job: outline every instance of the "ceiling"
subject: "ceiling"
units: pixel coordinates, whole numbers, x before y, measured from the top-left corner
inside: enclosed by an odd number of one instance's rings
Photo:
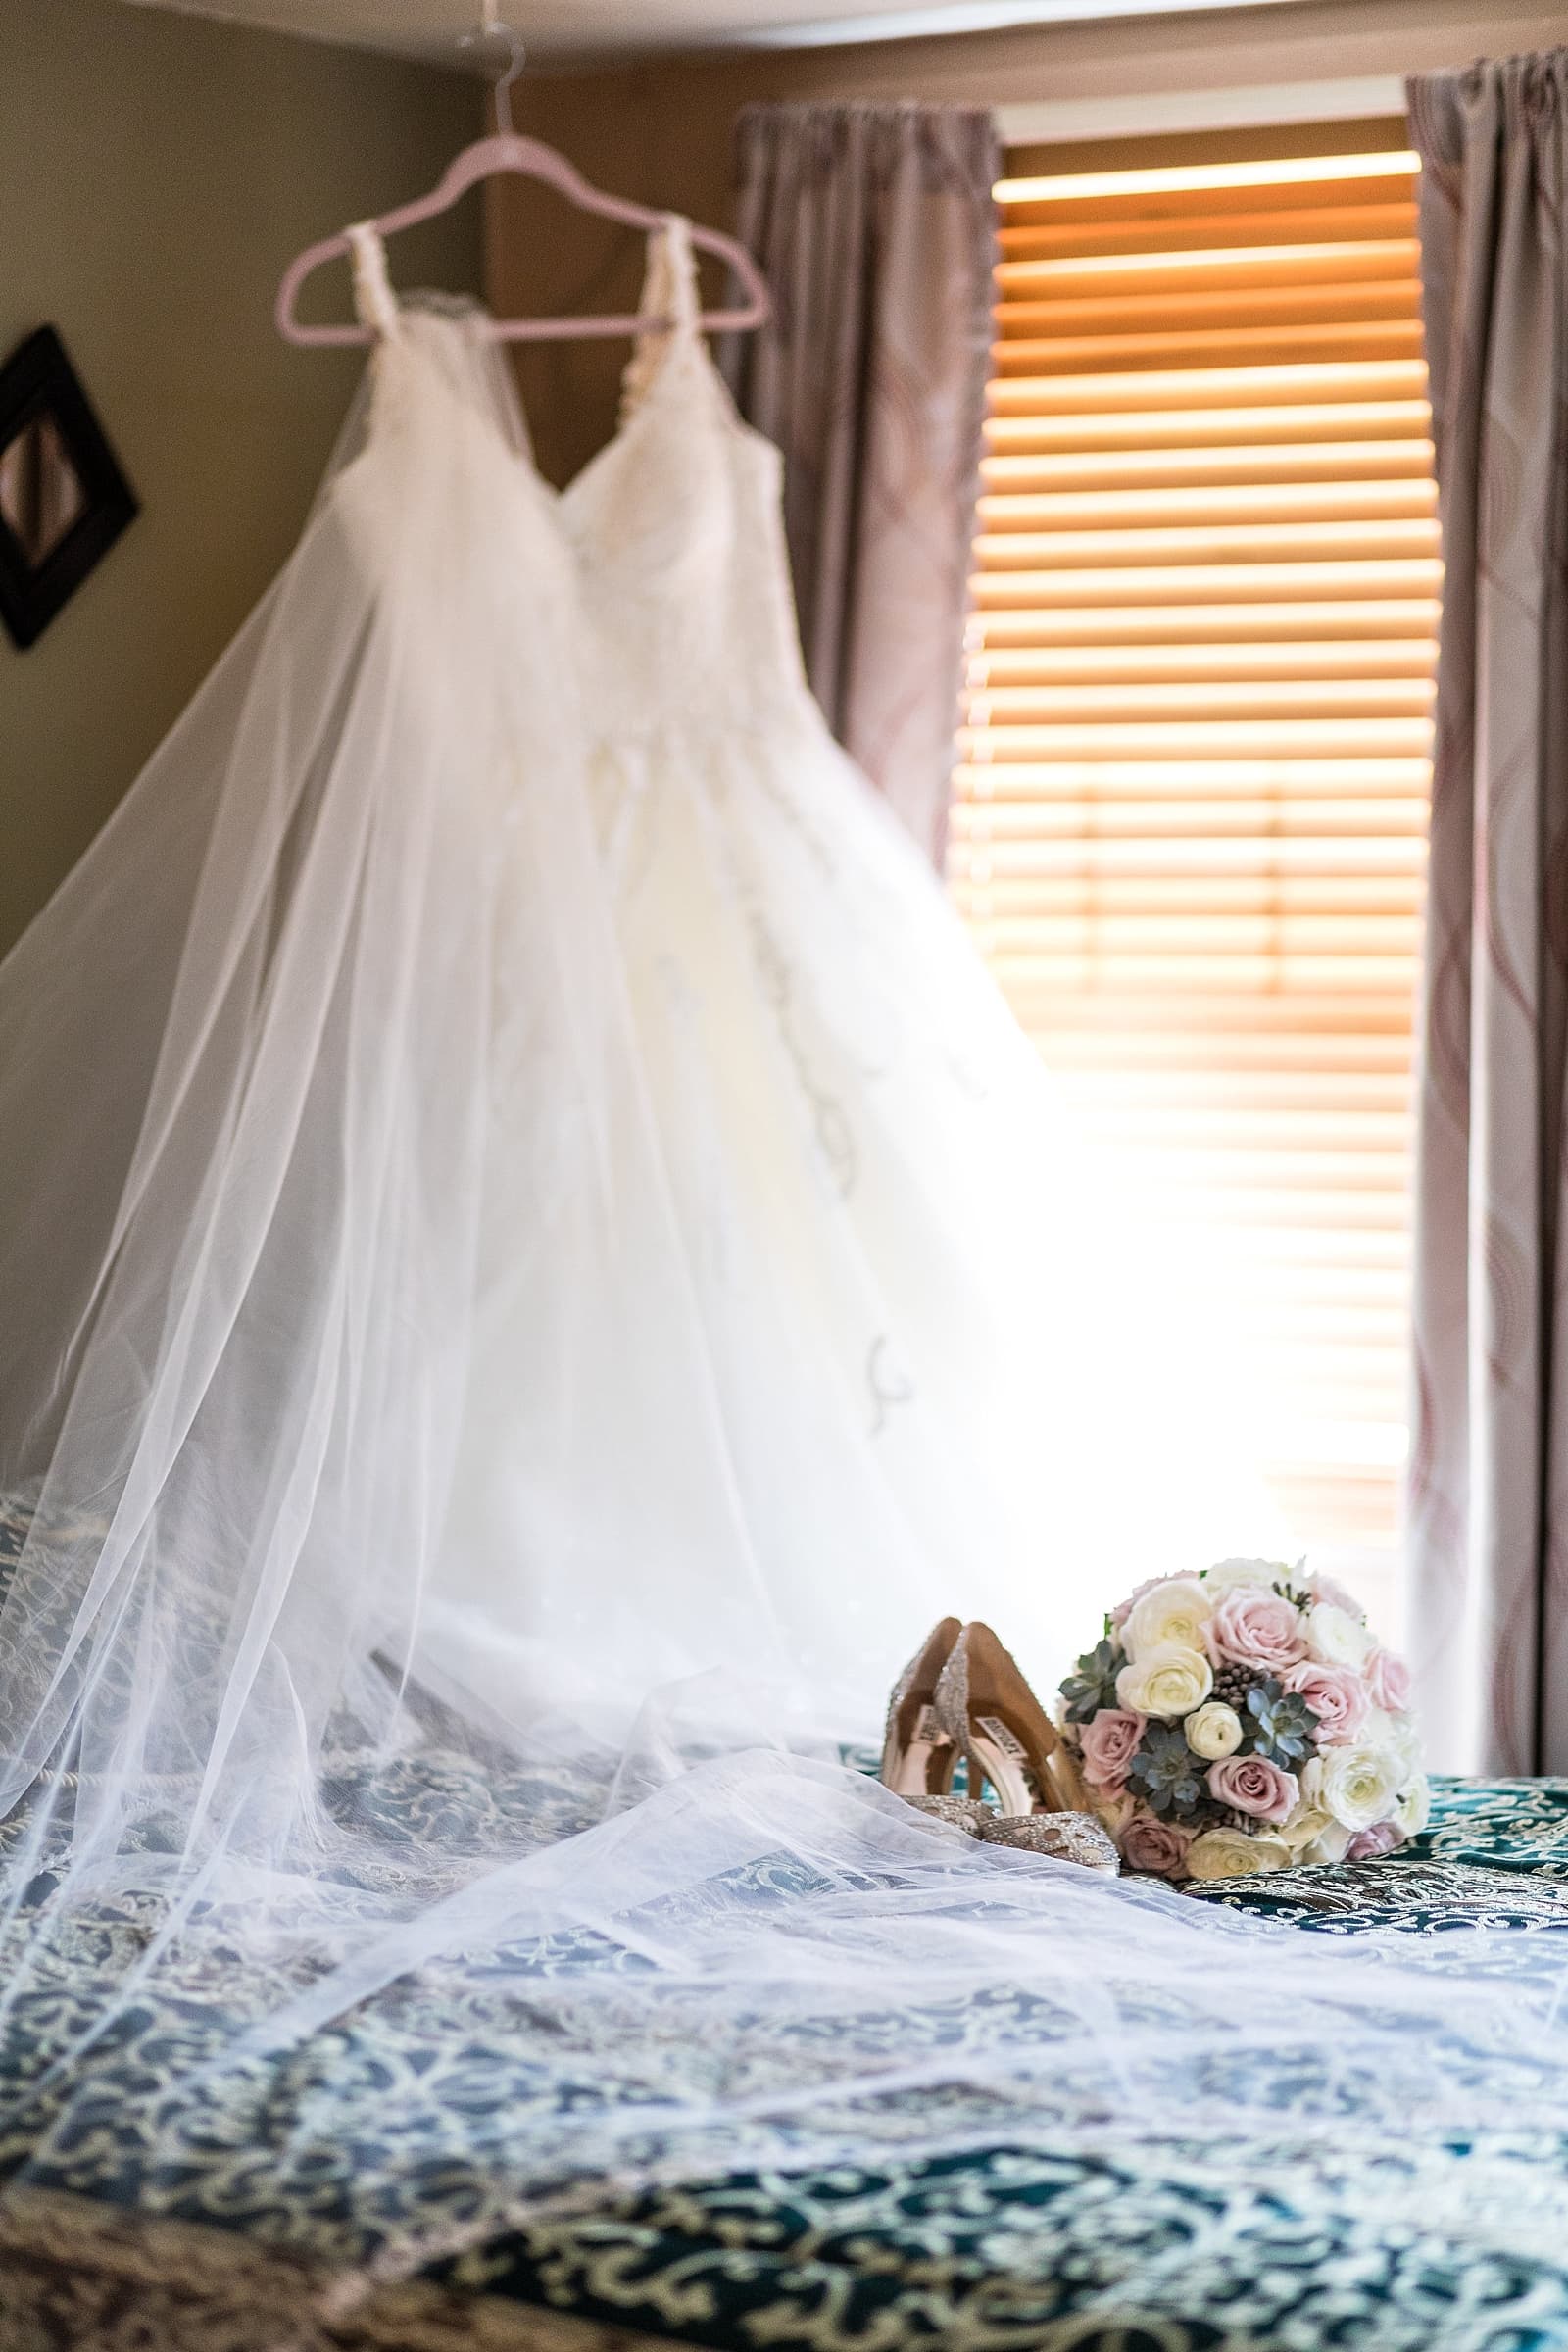
[[[524,39],[530,64],[568,63],[676,51],[713,51],[760,46],[790,47],[988,29],[1000,26],[1168,14],[1195,6],[1195,0],[499,0],[499,13]],[[422,56],[458,66],[479,62],[479,54],[459,45],[480,23],[483,0],[130,0],[130,4],[183,9],[187,13],[355,45]],[[1278,5],[1281,0],[1196,0],[1203,7]]]

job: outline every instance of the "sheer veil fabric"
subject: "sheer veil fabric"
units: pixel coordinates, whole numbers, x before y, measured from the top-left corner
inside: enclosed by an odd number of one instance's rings
[[[304,2168],[376,2111],[377,2082],[332,2069],[329,2025],[368,2005],[394,2030],[418,2004],[548,2053],[533,2101],[471,2113],[466,2240],[518,2213],[657,2179],[1054,2133],[1112,2151],[1154,2135],[1212,2165],[1247,2127],[1297,2152],[1325,2191],[1358,2153],[1396,2201],[1447,2137],[1558,2129],[1565,2046],[1555,1937],[1312,1938],[957,1838],[841,1766],[836,1745],[933,1616],[958,1606],[1077,1647],[1113,1584],[1235,1546],[1198,1471],[1205,1415],[1180,1413],[1149,1280],[916,854],[831,743],[802,683],[778,533],[775,455],[738,423],[692,325],[690,262],[676,223],[656,253],[654,308],[677,325],[641,353],[621,433],[563,497],[541,483],[496,352],[461,307],[391,303],[375,247],[362,243],[362,297],[382,325],[369,393],[287,568],[100,839],[0,970],[0,1484],[31,1516],[0,1608],[1,2032],[27,2054],[4,2096],[0,2140],[49,2177],[103,2120],[155,2153],[177,2130],[220,2130]],[[403,2273],[455,2246],[416,2206],[345,2257],[350,2272]],[[182,2018],[155,2091],[124,2057],[126,2020],[156,1997]],[[1508,2204],[1508,2141],[1496,2139],[1494,2207]]]

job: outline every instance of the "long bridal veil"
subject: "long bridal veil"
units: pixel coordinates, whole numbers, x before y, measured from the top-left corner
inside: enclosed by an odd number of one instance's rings
[[[465,2099],[461,2199],[333,2224],[339,2267],[403,2272],[551,2202],[696,2172],[931,2151],[1031,2132],[1112,2153],[1152,2137],[1212,2168],[1251,2130],[1323,2180],[1400,2136],[1407,2173],[1447,2138],[1560,2122],[1565,2047],[1555,1938],[1361,1939],[1356,1951],[956,1838],[842,1767],[809,1704],[776,1695],[799,1667],[760,1560],[646,1097],[591,789],[573,646],[578,587],[490,346],[436,310],[408,312],[293,560],[103,836],[0,970],[0,1485],[12,1537],[0,1608],[0,2140],[16,2180],[89,2185],[95,2133],[171,2196],[184,2134],[265,2149],[283,2175],[334,2178],[394,2092],[334,2027],[396,2043],[432,2019],[505,2094]],[[472,1416],[477,1323],[504,1273],[549,1270],[507,1441],[532,1498],[516,1577],[564,1592],[615,1552],[622,1599],[592,1631],[546,1623],[511,1698],[453,1633],[453,1485]],[[624,1704],[640,1657],[648,1704]]]

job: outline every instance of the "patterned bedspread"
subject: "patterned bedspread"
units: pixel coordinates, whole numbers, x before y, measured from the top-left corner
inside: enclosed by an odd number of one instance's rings
[[[981,2352],[1199,2352],[1241,2345],[1423,2352],[1437,2341],[1513,2352],[1568,2347],[1568,2244],[1542,2238],[1522,2210],[1519,2229],[1496,2228],[1494,2250],[1455,2255],[1444,2207],[1464,2193],[1465,2150],[1449,2152],[1450,2180],[1431,2180],[1431,2232],[1387,2218],[1406,2184],[1394,2150],[1384,2183],[1348,2179],[1341,2211],[1299,2210],[1265,2149],[1173,2151],[1159,2171],[1134,2176],[1058,2151],[1009,2147],[879,2173],[737,2180],[646,2197],[620,2211],[532,2229],[454,2266],[448,2276],[468,2287],[718,2347],[813,2347],[815,2352],[895,2352],[929,2343]],[[1442,1784],[1430,1830],[1401,1858],[1204,1888],[1204,1896],[1331,1935],[1389,1925],[1421,1936],[1486,1923],[1538,1932],[1568,1928],[1568,1782]],[[1568,2148],[1519,2150],[1521,2170],[1568,2164]]]
[[[27,2095],[83,1984],[105,1960],[104,1930],[83,1938],[47,2010],[0,2048],[0,2352],[359,2352],[527,2346],[533,2352],[603,2352],[655,2339],[752,2352],[909,2352],[927,2344],[978,2352],[1568,2352],[1568,2139],[1381,2152],[1302,2180],[1263,2144],[1165,2146],[1134,2167],[1076,2157],[1070,2148],[1016,2145],[888,2169],[734,2178],[651,2193],[591,2213],[495,2228],[483,2244],[408,2284],[345,2295],[334,2282],[368,2261],[400,2210],[471,2212],[509,2118],[549,2093],[548,2057],[464,2014],[427,2014],[413,1994],[358,2012],[294,2054],[247,2103],[193,2119],[159,2088],[212,2034],[221,1993],[202,1984],[158,1996],[98,2059],[100,2090],[39,2162],[50,2099]],[[1391,1926],[1414,1936],[1461,1933],[1480,1921],[1533,1935],[1568,1930],[1568,1782],[1439,1784],[1431,1829],[1396,1858],[1202,1888],[1200,1894],[1333,1936]],[[487,1810],[505,1793],[444,1783],[443,1818],[460,1837],[466,1805]],[[509,1793],[535,1806],[553,1797],[537,1781]]]

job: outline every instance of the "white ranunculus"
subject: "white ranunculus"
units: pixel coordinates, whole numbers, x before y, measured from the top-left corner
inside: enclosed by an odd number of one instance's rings
[[[1343,1860],[1350,1839],[1350,1832],[1338,1822],[1330,1821],[1315,1840],[1301,1851],[1299,1859],[1302,1863],[1314,1866],[1334,1864]]]
[[[1430,1817],[1430,1788],[1425,1774],[1418,1773],[1401,1792],[1396,1802],[1394,1818],[1402,1835],[1407,1838],[1417,1835],[1426,1828]]]
[[[1237,1712],[1223,1701],[1209,1699],[1187,1718],[1184,1729],[1189,1747],[1206,1761],[1216,1761],[1234,1754],[1242,1743],[1243,1728]]]
[[[1195,1839],[1186,1856],[1186,1870],[1191,1879],[1213,1880],[1263,1874],[1288,1868],[1292,1860],[1290,1849],[1279,1836],[1268,1834],[1253,1836],[1233,1829],[1221,1828],[1205,1832]]]
[[[1175,1577],[1152,1588],[1135,1603],[1120,1629],[1120,1640],[1130,1661],[1140,1660],[1161,1645],[1172,1644],[1195,1650],[1202,1648],[1203,1628],[1212,1614],[1213,1603],[1197,1577]]]
[[[1333,1827],[1332,1818],[1321,1806],[1309,1803],[1302,1797],[1285,1823],[1279,1827],[1277,1834],[1295,1856],[1300,1856],[1318,1840],[1326,1831]]]
[[[1274,1590],[1289,1582],[1290,1571],[1286,1563],[1259,1559],[1232,1558],[1214,1564],[1204,1572],[1202,1581],[1211,1597],[1239,1586],[1256,1586]]]
[[[1327,1749],[1317,1761],[1321,1769],[1317,1778],[1318,1799],[1336,1821],[1352,1833],[1373,1827],[1391,1816],[1404,1776],[1398,1760],[1389,1748],[1362,1741]]]
[[[1162,1644],[1119,1670],[1116,1687],[1119,1706],[1129,1711],[1166,1721],[1186,1717],[1208,1697],[1212,1689],[1212,1671],[1207,1657],[1188,1645],[1171,1642]]]
[[[1332,1603],[1319,1601],[1305,1612],[1302,1623],[1311,1657],[1321,1663],[1359,1670],[1364,1666],[1375,1644],[1375,1640],[1369,1629],[1345,1610]]]
[[[1391,1715],[1381,1710],[1372,1710],[1363,1738],[1372,1743],[1385,1747],[1396,1757],[1401,1768],[1401,1786],[1412,1780],[1422,1771],[1422,1745],[1418,1729],[1412,1715]]]

